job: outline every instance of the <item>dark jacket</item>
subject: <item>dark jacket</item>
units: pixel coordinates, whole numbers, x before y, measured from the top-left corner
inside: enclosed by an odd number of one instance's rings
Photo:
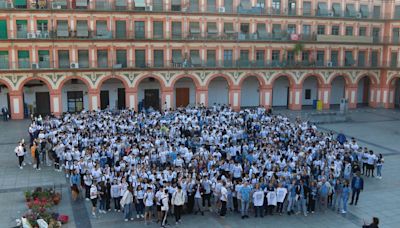
[[[359,190],[363,190],[364,184],[363,178],[359,177],[360,179],[360,184],[357,189],[355,185],[357,177],[358,176],[356,176],[352,178],[351,187],[352,189]]]

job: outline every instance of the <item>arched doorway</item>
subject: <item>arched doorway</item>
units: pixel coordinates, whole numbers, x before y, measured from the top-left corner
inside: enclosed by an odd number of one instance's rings
[[[0,115],[3,115],[2,111],[4,107],[5,108],[7,109],[8,115],[11,115],[10,99],[9,94],[9,89],[6,84],[0,82]],[[3,119],[3,116],[2,117]]]
[[[51,113],[50,100],[50,95],[49,88],[43,80],[38,79],[34,79],[28,81],[22,85],[24,110],[24,116],[27,117],[32,114],[36,116],[40,115],[43,116],[49,115]]]
[[[209,82],[208,89],[208,106],[219,105],[229,105],[229,86],[228,82],[225,78],[221,77],[217,77],[213,79]]]
[[[176,108],[181,107],[194,106],[196,103],[196,86],[192,78],[186,77],[185,77],[176,81],[174,85],[174,96],[173,100],[175,101],[175,106]]]
[[[370,98],[370,91],[371,81],[369,77],[367,76],[365,76],[359,80],[357,87],[357,107],[363,107],[368,106]]]
[[[123,83],[120,79],[116,78],[110,78],[103,82],[100,86],[100,109],[102,110],[106,109],[115,110],[121,110],[126,108],[126,103],[125,88]]]
[[[398,108],[400,108],[400,78],[396,78],[394,84],[395,88],[394,86],[395,91],[394,94],[395,94],[394,101],[394,106]]]
[[[303,88],[302,91],[303,96],[302,97],[302,109],[309,109],[313,108],[314,102],[316,100],[318,100],[318,90],[319,82],[317,76],[308,76],[304,81],[302,87]]]
[[[83,110],[83,109],[88,110],[89,110],[89,103],[88,88],[86,84],[82,80],[73,78],[75,79],[70,79],[63,84],[61,89],[62,97],[62,108],[63,112],[79,112]]]
[[[258,79],[254,76],[250,76],[245,79],[241,85],[241,107],[245,108],[254,107],[258,107],[260,104],[260,84]]]
[[[338,109],[340,106],[340,100],[343,98],[345,98],[345,90],[346,82],[344,76],[336,76],[331,83],[331,89],[330,104],[330,108],[333,109]]]
[[[140,112],[144,109],[148,110],[150,109],[157,110],[161,110],[161,85],[159,81],[153,77],[149,77],[142,80],[140,82],[138,86],[138,108]]]
[[[280,76],[280,77],[276,79],[273,83],[272,100],[272,106],[275,107],[282,107],[287,108],[289,103],[289,94],[290,82],[288,77],[286,76]]]

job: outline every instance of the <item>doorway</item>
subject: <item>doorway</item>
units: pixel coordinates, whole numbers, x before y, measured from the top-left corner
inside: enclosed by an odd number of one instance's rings
[[[39,114],[43,116],[50,114],[50,97],[49,92],[36,92],[36,109],[35,113],[39,115]]]
[[[109,108],[109,103],[110,105],[109,98],[109,91],[107,90],[102,90],[100,93],[100,101],[101,105],[100,103],[101,110],[103,110]]]
[[[125,92],[125,88],[118,88],[118,103],[117,101],[118,109],[121,110],[122,110],[126,108],[125,101],[126,103]]]
[[[145,97],[144,100],[144,108],[147,109],[151,107],[156,110],[160,110],[160,106],[159,91],[158,89],[145,89],[144,92]]]
[[[185,107],[189,105],[189,96],[190,96],[189,92],[189,88],[176,88],[176,107]]]

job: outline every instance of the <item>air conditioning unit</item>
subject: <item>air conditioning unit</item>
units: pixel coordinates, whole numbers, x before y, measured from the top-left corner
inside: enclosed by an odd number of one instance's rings
[[[56,2],[52,2],[52,9],[61,9],[61,5],[60,5]]]
[[[39,64],[37,63],[32,63],[32,69],[39,69]]]
[[[360,19],[361,17],[362,19],[362,14],[361,13],[357,13],[356,18]]]
[[[225,13],[225,7],[219,7],[218,12],[221,13]]]
[[[332,62],[328,62],[327,65],[327,67],[332,67],[333,65],[333,63]]]
[[[74,69],[78,69],[79,68],[79,64],[77,63],[71,63],[70,66],[70,68]]]
[[[27,37],[30,39],[36,38],[36,33],[32,32],[28,32],[30,33],[27,33]]]
[[[328,15],[330,17],[334,17],[334,12],[329,12]]]
[[[153,11],[153,6],[152,5],[148,5],[145,7],[145,11]]]

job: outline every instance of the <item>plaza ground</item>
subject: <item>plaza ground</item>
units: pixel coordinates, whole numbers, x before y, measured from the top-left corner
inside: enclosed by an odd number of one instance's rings
[[[390,110],[365,108],[349,111],[349,122],[324,124],[318,125],[321,130],[343,131],[349,137],[355,137],[361,146],[366,146],[378,153],[382,153],[386,159],[383,168],[383,180],[365,178],[365,190],[361,193],[358,206],[349,206],[349,213],[345,215],[335,213],[329,210],[324,215],[320,212],[306,217],[302,216],[269,216],[262,218],[253,218],[241,220],[239,215],[231,214],[222,219],[215,215],[205,214],[205,216],[198,215],[183,216],[183,224],[176,227],[294,227],[330,227],[353,228],[360,227],[365,219],[368,223],[373,215],[381,219],[381,227],[397,227],[400,222],[400,200],[399,196],[400,190],[399,161],[400,163],[400,110]],[[64,227],[142,227],[144,221],[124,222],[121,214],[109,213],[96,218],[90,216],[90,204],[85,201],[71,202],[69,190],[67,181],[61,173],[56,172],[51,168],[45,167],[40,171],[36,171],[27,165],[22,171],[17,166],[17,160],[14,153],[14,149],[18,140],[23,137],[27,142],[29,138],[27,130],[30,121],[18,121],[0,122],[0,214],[0,227],[15,227],[15,220],[26,209],[23,192],[37,186],[55,186],[62,194],[63,198],[60,206],[56,208],[58,212],[69,215],[71,221]],[[284,113],[292,118],[299,116],[306,119],[310,111],[292,111],[280,110],[276,112]],[[160,227],[157,223],[147,227]]]

